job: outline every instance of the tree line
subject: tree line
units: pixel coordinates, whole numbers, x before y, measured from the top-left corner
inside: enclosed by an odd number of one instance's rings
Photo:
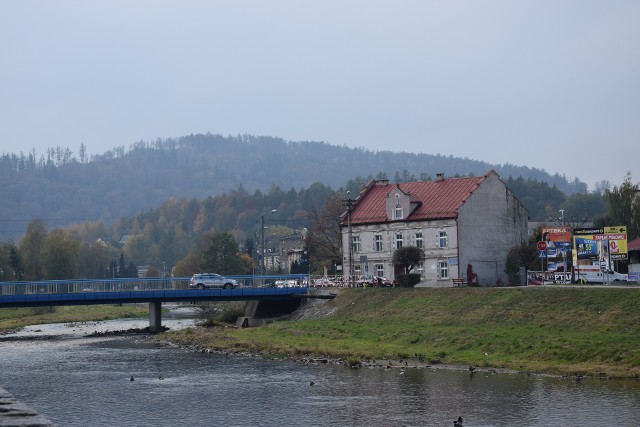
[[[5,153],[0,156],[0,199],[0,241],[17,240],[24,232],[25,221],[40,217],[49,228],[65,227],[74,222],[103,219],[108,225],[117,218],[132,216],[141,211],[154,208],[170,199],[214,197],[237,189],[240,182],[249,194],[258,191],[267,193],[272,185],[284,188],[310,188],[316,181],[337,189],[349,180],[377,178],[398,182],[430,179],[441,172],[450,177],[455,176],[482,175],[492,168],[503,177],[548,184],[550,188],[536,194],[535,203],[540,204],[554,189],[568,195],[585,192],[586,184],[533,168],[510,165],[493,165],[485,162],[439,155],[389,152],[334,146],[321,142],[291,142],[276,138],[249,135],[229,136],[202,134],[169,139],[136,142],[127,148],[120,146],[101,154],[88,156],[85,144],[74,150],[67,147],[50,148],[42,155],[33,150],[16,154]],[[536,208],[530,211],[536,215],[543,210]]]
[[[307,262],[319,273],[325,267],[341,261],[339,217],[344,210],[342,200],[346,191],[358,194],[365,183],[373,176],[352,178],[337,191],[321,183],[314,183],[306,189],[282,189],[274,184],[264,193],[258,189],[251,194],[241,185],[235,190],[200,200],[193,198],[170,198],[155,208],[142,211],[135,215],[120,217],[109,223],[103,220],[86,221],[49,230],[43,220],[37,219],[30,222],[17,245],[10,241],[2,243],[0,253],[0,275],[3,280],[23,280],[124,277],[138,275],[138,266],[146,266],[154,274],[174,268],[181,275],[204,270],[217,271],[211,261],[216,259],[212,247],[214,241],[236,242],[237,247],[227,247],[240,258],[229,270],[238,273],[250,273],[255,263],[254,255],[259,244],[263,216],[265,220],[267,240],[274,236],[283,236],[307,227]],[[567,218],[582,217],[585,211],[594,216],[593,225],[627,225],[630,238],[637,237],[640,211],[635,193],[639,189],[628,174],[623,184],[601,194],[574,194],[568,197],[555,188],[534,180],[508,179],[507,183],[521,200],[526,200],[528,192],[550,193],[549,202],[541,207],[550,216],[563,207]],[[306,272],[308,267],[298,264],[294,267],[299,271]]]

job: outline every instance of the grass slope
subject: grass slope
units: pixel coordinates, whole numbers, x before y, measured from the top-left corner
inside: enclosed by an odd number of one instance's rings
[[[169,333],[166,337],[175,342],[196,345],[217,350],[294,355],[310,354],[349,359],[414,359],[417,353],[432,363],[466,364],[479,366],[561,374],[604,375],[615,377],[640,377],[640,289],[550,288],[370,289],[341,289],[336,299],[325,302],[335,312],[330,316],[308,320],[276,322],[260,328],[238,329],[231,328],[191,329]]]

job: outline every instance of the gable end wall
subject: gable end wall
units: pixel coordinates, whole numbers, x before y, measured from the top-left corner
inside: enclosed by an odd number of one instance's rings
[[[527,239],[527,231],[528,215],[527,211],[495,173],[491,173],[465,202],[459,210],[458,223],[458,231],[460,258],[460,274],[466,278],[467,265],[471,263],[481,286],[495,286],[501,283],[507,285],[508,281],[504,271],[507,255],[511,247],[519,244]]]

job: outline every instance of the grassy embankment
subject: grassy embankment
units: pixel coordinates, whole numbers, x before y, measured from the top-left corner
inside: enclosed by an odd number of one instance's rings
[[[200,328],[169,332],[164,336],[173,342],[226,351],[266,353],[273,355],[312,355],[343,358],[348,360],[385,359],[414,359],[417,353],[432,363],[458,364],[560,374],[601,375],[616,377],[640,377],[640,289],[526,288],[368,289],[341,289],[338,297],[325,303],[336,309],[334,315],[310,320],[276,322],[263,327],[246,329],[224,328]]]
[[[0,332],[20,328],[29,325],[56,323],[63,323],[106,320],[124,318],[138,318],[148,316],[148,308],[145,306],[129,305],[121,306],[99,305],[92,306],[62,306],[56,307],[51,313],[45,308],[32,309],[34,308],[8,308],[0,309]]]

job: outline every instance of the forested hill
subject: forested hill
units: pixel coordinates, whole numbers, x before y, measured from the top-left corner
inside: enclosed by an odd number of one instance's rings
[[[14,239],[23,234],[27,223],[35,218],[42,218],[49,227],[63,226],[71,223],[102,218],[107,221],[123,216],[128,216],[159,205],[171,197],[179,198],[186,197],[203,198],[242,188],[250,193],[258,190],[265,192],[274,185],[286,190],[306,188],[317,181],[334,188],[341,188],[350,180],[360,181],[368,177],[387,178],[393,182],[420,179],[430,179],[442,171],[446,176],[463,175],[481,175],[494,168],[504,179],[520,177],[547,183],[567,194],[583,191],[587,186],[576,179],[571,182],[559,175],[552,176],[540,169],[509,165],[493,165],[485,162],[437,155],[368,150],[334,146],[320,142],[288,142],[278,138],[249,136],[227,137],[211,134],[197,134],[179,138],[135,143],[128,150],[121,146],[87,160],[84,145],[79,149],[79,159],[68,149],[55,148],[42,155],[35,152],[1,155],[0,160],[0,198],[0,241]]]

